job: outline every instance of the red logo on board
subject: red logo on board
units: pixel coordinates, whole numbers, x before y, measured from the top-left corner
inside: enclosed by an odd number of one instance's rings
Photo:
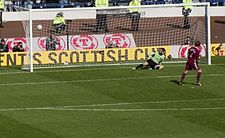
[[[26,50],[24,51],[29,51],[29,46],[27,44],[27,40],[25,38],[21,37],[19,38],[17,38],[7,39],[6,42],[8,46],[9,52],[12,52],[13,47],[15,46],[20,42],[22,42],[23,48]]]
[[[117,33],[115,34],[108,34],[104,36],[103,40],[105,45],[107,45],[110,41],[111,40],[120,48],[129,48],[131,45],[131,41],[130,39],[127,35],[123,34]]]
[[[71,41],[70,41],[72,46],[76,49],[80,50],[83,49],[94,49],[98,48],[98,41],[94,36],[90,35],[78,35],[80,36],[75,36],[71,37]]]

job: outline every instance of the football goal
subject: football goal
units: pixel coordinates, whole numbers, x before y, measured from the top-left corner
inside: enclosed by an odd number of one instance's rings
[[[134,64],[142,62],[148,58],[149,53],[156,51],[160,48],[166,49],[166,58],[165,62],[182,62],[185,60],[187,51],[194,43],[197,40],[202,43],[201,49],[202,63],[211,64],[210,51],[210,28],[209,3],[193,3],[188,5],[180,4],[148,5],[143,5],[139,7],[129,7],[125,6],[121,7],[93,8],[75,8],[53,9],[31,9],[25,13],[22,19],[24,26],[29,45],[29,48],[23,67],[31,71],[36,68],[74,67],[75,66],[93,66]],[[63,14],[65,21],[65,28],[57,29],[53,24],[53,18],[59,14]],[[191,6],[191,11],[186,11],[182,10],[184,6]],[[23,10],[18,10],[18,14],[24,14]]]

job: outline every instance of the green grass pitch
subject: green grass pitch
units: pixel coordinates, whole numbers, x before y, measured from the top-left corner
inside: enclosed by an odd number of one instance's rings
[[[202,80],[204,86],[200,87],[194,85],[195,79],[195,72],[190,72],[186,79],[184,86],[178,86],[174,82],[179,79],[184,68],[184,64],[165,64],[164,70],[143,70],[133,71],[130,66],[94,67],[54,69],[35,70],[35,73],[28,73],[11,69],[0,67],[0,137],[7,138],[112,138],[221,138],[225,137],[225,62],[225,57],[214,57],[211,66],[205,65],[201,65],[203,72]]]

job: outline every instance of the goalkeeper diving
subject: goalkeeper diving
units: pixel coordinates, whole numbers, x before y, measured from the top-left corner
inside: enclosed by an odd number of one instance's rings
[[[134,68],[132,68],[133,70],[144,69],[151,69],[149,70],[154,69],[152,70],[157,69],[159,70],[164,68],[163,67],[162,62],[164,61],[165,55],[165,49],[163,48],[158,48],[160,49],[156,49],[158,50],[151,53],[146,61],[147,62],[143,62],[145,63],[139,65]]]

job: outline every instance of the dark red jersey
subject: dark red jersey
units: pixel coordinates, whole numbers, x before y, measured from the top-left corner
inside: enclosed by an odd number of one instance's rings
[[[200,54],[200,50],[196,47],[191,47],[188,51],[188,59],[187,60],[191,62],[195,62],[193,61],[198,62]]]
[[[186,67],[187,70],[196,69],[194,70],[200,69],[198,63],[200,55],[200,50],[196,47],[191,47],[188,51]]]

